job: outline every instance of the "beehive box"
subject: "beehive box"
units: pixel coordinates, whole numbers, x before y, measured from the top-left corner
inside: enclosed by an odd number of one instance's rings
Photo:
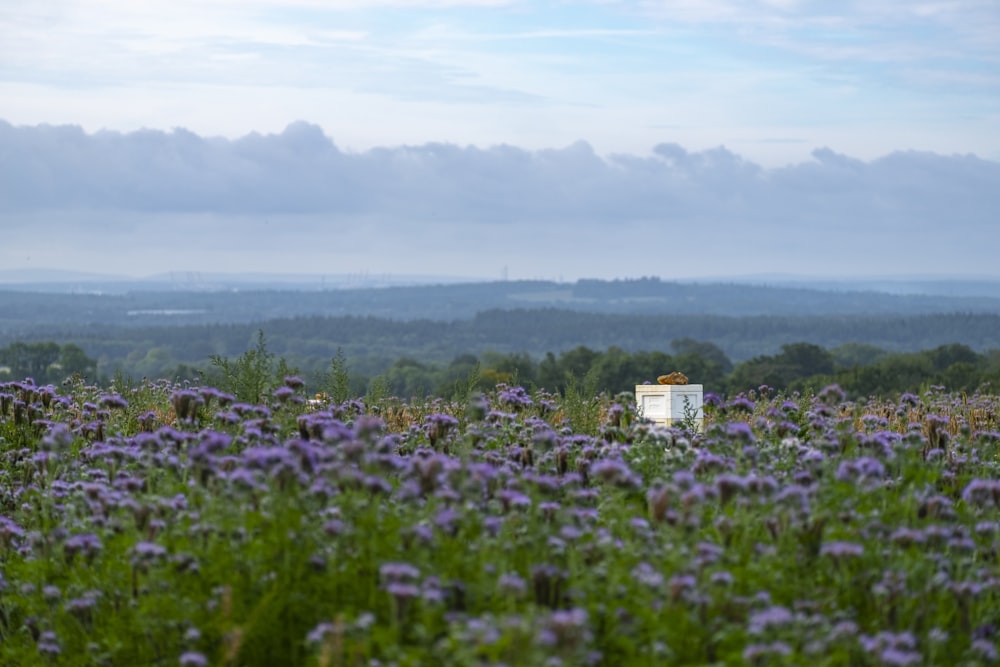
[[[697,430],[703,430],[704,423],[703,404],[703,384],[673,385],[647,384],[649,385],[636,385],[635,394],[637,407],[642,417],[664,426],[680,426],[685,418],[685,410],[689,411],[694,417]]]

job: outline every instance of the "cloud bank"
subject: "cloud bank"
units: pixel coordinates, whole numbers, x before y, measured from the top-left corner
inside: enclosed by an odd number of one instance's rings
[[[1000,207],[1000,164],[970,155],[948,156],[919,152],[897,152],[866,163],[821,147],[813,151],[811,161],[786,167],[766,169],[722,147],[693,153],[674,143],[657,144],[648,155],[599,155],[584,141],[563,148],[531,151],[505,145],[483,148],[440,143],[374,149],[357,153],[341,151],[320,127],[303,122],[291,123],[282,134],[251,134],[239,139],[203,138],[185,130],[87,133],[75,126],[16,127],[0,121],[0,206],[7,210],[101,209],[161,213],[386,215],[492,223],[554,220],[599,223],[645,219],[723,219],[785,223],[807,215],[829,222],[921,226],[948,222],[973,227],[992,224]]]
[[[251,134],[235,140],[202,137],[185,130],[87,133],[75,126],[18,127],[0,121],[0,228],[19,240],[18,255],[38,249],[40,239],[29,228],[63,229],[68,236],[99,229],[107,252],[120,252],[124,238],[132,238],[135,246],[149,248],[147,236],[171,228],[177,237],[206,239],[240,253],[298,252],[328,237],[367,251],[364,267],[409,251],[428,243],[422,257],[430,265],[459,253],[466,263],[457,273],[481,266],[468,250],[490,258],[497,273],[505,258],[548,266],[531,277],[664,274],[657,261],[679,266],[694,257],[720,256],[733,271],[794,272],[825,266],[824,274],[908,272],[992,272],[993,261],[984,250],[997,236],[996,211],[1000,210],[1000,164],[973,156],[903,151],[865,162],[822,147],[813,151],[811,160],[782,168],[765,168],[722,147],[694,153],[675,143],[660,143],[645,155],[598,155],[585,141],[549,150],[527,150],[504,144],[487,148],[438,143],[346,152],[317,126],[298,121],[278,135]],[[543,247],[564,247],[576,261],[544,254]],[[535,249],[517,247],[527,229]],[[672,252],[684,252],[686,259],[656,260]],[[406,270],[428,269],[412,260]],[[183,257],[198,251],[187,245]]]

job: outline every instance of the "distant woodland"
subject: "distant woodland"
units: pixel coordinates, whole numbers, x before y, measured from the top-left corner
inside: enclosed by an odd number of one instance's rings
[[[268,352],[318,387],[324,383],[334,359],[349,371],[353,392],[361,394],[376,377],[399,396],[445,394],[475,371],[477,384],[511,382],[563,391],[569,378],[590,377],[599,389],[615,392],[679,369],[711,391],[733,394],[762,385],[792,390],[834,380],[856,395],[913,390],[933,383],[971,392],[986,382],[999,387],[1000,300],[991,297],[915,296],[730,285],[689,285],[645,279],[627,281],[580,281],[576,283],[521,282],[323,291],[158,291],[111,294],[74,294],[0,290],[0,380],[31,376],[38,382],[60,382],[72,373],[102,382],[114,376],[206,380],[214,358],[236,358],[265,339]]]
[[[170,285],[122,292],[113,284],[63,284],[61,292],[0,287],[0,335],[28,334],[42,327],[90,323],[119,327],[146,327],[162,325],[200,325],[222,323],[261,323],[269,320],[308,316],[328,317],[367,316],[396,320],[466,321],[485,311],[548,308],[600,314],[666,316],[698,315],[747,316],[912,315],[957,313],[1000,314],[1000,283],[939,283],[936,290],[961,289],[979,296],[889,294],[884,292],[734,284],[694,284],[644,278],[629,280],[582,280],[572,283],[521,281],[347,289],[251,289],[205,284],[204,289],[170,289]]]
[[[363,396],[376,384],[389,394],[401,397],[450,396],[475,389],[486,390],[503,382],[563,393],[572,384],[614,395],[677,369],[712,393],[734,395],[766,386],[779,391],[815,391],[836,382],[853,397],[924,391],[934,386],[962,392],[991,391],[1000,386],[1000,348],[979,354],[965,344],[950,344],[919,352],[893,353],[871,345],[850,342],[830,349],[806,342],[784,344],[776,355],[760,355],[736,364],[714,343],[686,338],[672,340],[668,350],[627,351],[615,345],[600,351],[583,346],[535,357],[523,352],[503,353],[491,350],[457,355],[442,364],[404,355],[382,364],[373,372],[349,359],[341,348],[330,358],[286,356],[271,350],[261,328],[255,345],[232,357],[213,355],[196,363],[174,365],[169,353],[154,353],[99,372],[99,363],[74,343],[60,345],[54,342],[14,343],[0,349],[0,381],[32,378],[37,384],[60,383],[76,377],[108,385],[112,370],[117,381],[145,377],[219,385],[219,361],[252,357],[267,359],[276,387],[287,372],[305,377],[312,390]]]

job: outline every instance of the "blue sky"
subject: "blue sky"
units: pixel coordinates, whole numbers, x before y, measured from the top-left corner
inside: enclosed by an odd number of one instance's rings
[[[0,268],[96,268],[138,275],[171,270],[411,273],[553,278],[642,276],[689,277],[781,272],[818,275],[956,274],[997,276],[995,211],[1000,210],[1000,4],[993,0],[824,2],[782,0],[530,2],[499,0],[44,0],[0,7]]]
[[[35,3],[6,3],[0,11],[0,117],[15,124],[74,123],[90,130],[184,127],[200,134],[236,137],[251,131],[278,132],[300,119],[320,125],[340,146],[360,150],[375,146],[440,141],[486,146],[502,142],[528,148],[561,147],[580,139],[602,152],[644,152],[666,140],[699,150],[722,145],[768,166],[806,159],[813,148],[825,146],[862,158],[875,158],[894,150],[916,149],[1000,159],[1000,4],[989,0],[824,2],[785,0],[526,2],[498,0],[329,0],[163,0],[45,0]]]

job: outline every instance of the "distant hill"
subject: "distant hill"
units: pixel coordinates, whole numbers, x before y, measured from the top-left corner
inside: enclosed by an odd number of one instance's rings
[[[462,282],[474,282],[475,278],[443,275],[380,274],[362,273],[317,275],[309,274],[279,274],[254,272],[232,273],[181,271],[162,273],[140,277],[46,269],[22,269],[18,270],[0,270],[0,290],[15,290],[32,292],[126,294],[132,292],[165,291],[224,292],[235,290],[276,290],[311,291],[331,289],[359,289],[437,284],[452,284]]]
[[[192,324],[247,323],[294,317],[371,316],[396,320],[467,320],[486,310],[534,309],[556,308],[571,311],[620,315],[819,316],[875,316],[962,313],[1000,314],[1000,297],[977,295],[887,293],[873,290],[826,289],[729,283],[700,284],[644,278],[629,280],[581,280],[571,284],[548,281],[506,281],[398,286],[295,289],[286,284],[264,289],[256,285],[219,290],[211,289],[154,289],[102,292],[92,282],[74,293],[55,291],[34,291],[12,284],[0,290],[0,335],[10,338],[46,327],[89,324],[130,327]],[[988,292],[984,284],[975,283],[979,292]]]

